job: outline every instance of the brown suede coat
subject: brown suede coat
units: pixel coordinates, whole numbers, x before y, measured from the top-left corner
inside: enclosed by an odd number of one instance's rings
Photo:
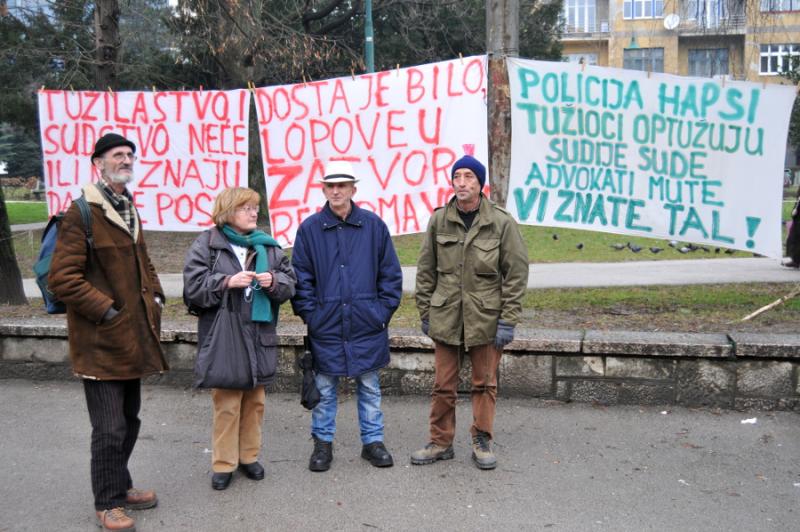
[[[161,307],[155,301],[156,295],[165,300],[161,286],[146,249],[138,216],[133,233],[95,185],[87,185],[83,191],[91,210],[94,247],[88,255],[83,223],[77,206],[73,204],[68,210],[62,222],[51,264],[49,279],[50,288],[66,306],[70,354],[74,373],[78,376],[103,380],[133,379],[164,371],[168,368],[160,342]],[[110,320],[102,321],[103,315],[112,306],[120,312]]]

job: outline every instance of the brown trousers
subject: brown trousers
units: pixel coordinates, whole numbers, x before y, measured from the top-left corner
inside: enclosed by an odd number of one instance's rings
[[[430,417],[431,442],[441,446],[448,446],[452,444],[455,433],[455,409],[457,394],[460,353],[462,347],[435,342],[435,376]],[[472,370],[471,395],[473,422],[470,431],[474,437],[478,431],[488,433],[492,439],[493,425],[496,407],[497,373],[502,352],[492,344],[470,347],[466,354],[470,355]]]
[[[265,401],[265,386],[258,386],[251,390],[212,389],[211,394],[213,403],[212,468],[214,472],[223,473],[235,471],[239,463],[248,464],[256,461],[261,447],[262,437],[262,426]]]

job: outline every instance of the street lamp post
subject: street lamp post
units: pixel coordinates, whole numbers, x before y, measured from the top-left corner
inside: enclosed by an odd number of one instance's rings
[[[374,72],[374,50],[373,31],[372,8],[372,0],[365,0],[365,55],[366,71],[370,73]]]

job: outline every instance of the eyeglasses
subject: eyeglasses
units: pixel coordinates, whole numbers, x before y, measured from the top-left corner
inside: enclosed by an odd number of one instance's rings
[[[258,214],[259,212],[259,207],[257,206],[248,206],[250,205],[242,207],[236,209],[237,212],[244,212],[248,214]]]
[[[117,153],[111,156],[111,157],[114,161],[119,162],[121,162],[128,158],[133,162],[137,161],[137,156],[133,153]]]

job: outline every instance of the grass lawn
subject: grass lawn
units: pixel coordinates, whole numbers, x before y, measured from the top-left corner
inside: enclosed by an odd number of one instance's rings
[[[523,322],[527,328],[613,328],[643,330],[670,330],[678,324],[677,330],[696,331],[720,330],[726,331],[734,327],[741,318],[787,294],[798,287],[793,284],[754,283],[714,285],[625,287],[527,290],[523,303]],[[757,318],[750,325],[761,326],[768,319],[771,325],[784,324],[790,333],[796,331],[795,321],[800,317],[800,298],[795,298]],[[392,321],[392,325],[417,327],[420,323],[412,295],[404,295],[401,305]]]
[[[48,217],[47,206],[45,202],[22,202],[6,201],[6,207],[8,211],[10,224],[23,224],[48,221]]]
[[[740,322],[741,318],[791,292],[797,286],[790,283],[744,283],[720,285],[547,289],[529,290],[524,297],[521,328],[578,329],[609,330],[617,329],[649,331],[715,332],[724,333],[736,331],[786,333],[795,333],[800,314],[800,298],[793,299],[747,322]],[[392,320],[390,327],[418,329],[419,319],[413,296],[406,294]],[[178,326],[193,328],[196,324],[179,299],[171,299],[168,303],[164,316],[165,321]],[[282,323],[301,325],[300,318],[293,316],[289,305],[281,308],[280,319]]]
[[[790,300],[746,322],[740,322],[743,317],[793,291],[798,286],[793,283],[744,283],[719,285],[671,286],[556,289],[529,290],[524,297],[520,329],[612,330],[667,331],[719,333],[744,332],[796,333],[800,314],[800,297]],[[180,298],[169,298],[163,317],[165,328],[195,329],[197,319],[188,314]],[[419,319],[413,296],[404,295],[400,306],[389,326],[394,329],[419,329]],[[34,299],[26,306],[0,306],[0,316],[7,318],[47,318],[41,300]],[[303,323],[293,314],[289,305],[283,305],[280,314],[281,323],[299,326]]]
[[[673,248],[668,245],[669,240],[657,239],[573,229],[520,225],[520,231],[528,249],[530,262],[535,263],[589,262],[614,262],[627,261],[693,259],[738,256],[753,256],[745,251],[734,251],[730,254],[724,254],[726,248],[706,245],[707,251],[700,249],[693,252],[682,253],[677,250],[685,244],[681,244]],[[421,244],[422,234],[395,236],[394,241],[401,264],[405,266],[415,265]],[[633,247],[639,246],[642,250],[635,254],[629,247],[619,250],[613,246],[625,246],[628,242]],[[655,254],[651,248],[660,248]]]

